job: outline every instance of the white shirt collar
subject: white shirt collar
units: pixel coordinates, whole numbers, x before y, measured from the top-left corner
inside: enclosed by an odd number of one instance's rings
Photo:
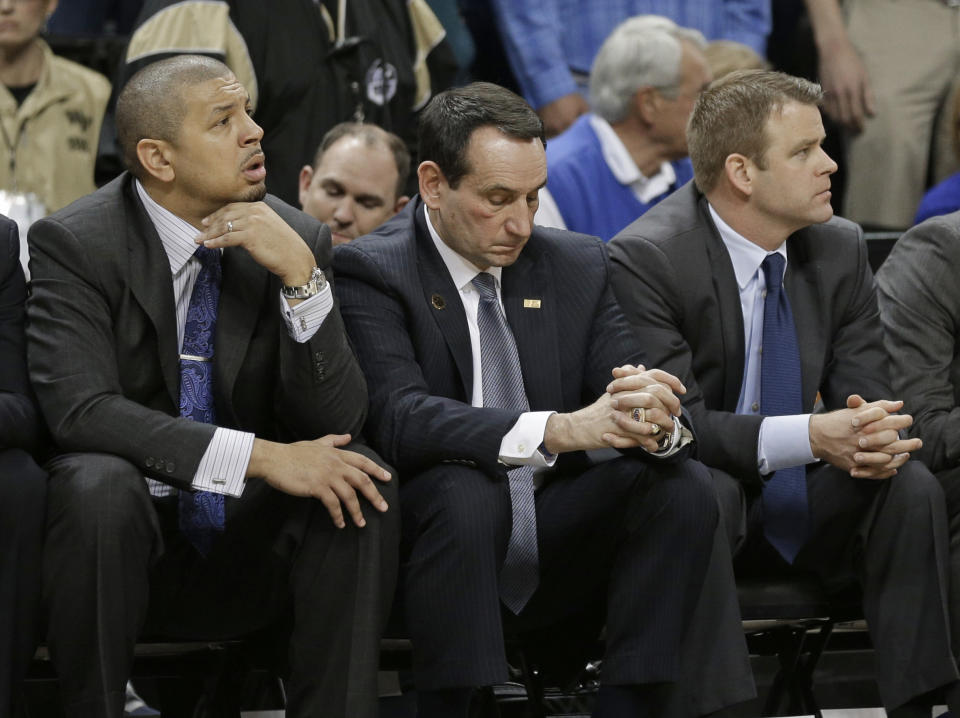
[[[168,258],[172,275],[176,276],[187,262],[194,254],[199,246],[194,240],[200,233],[197,229],[156,202],[147,192],[137,178],[135,185],[139,196],[147,213],[156,229]]]
[[[668,191],[676,181],[676,173],[670,162],[663,162],[656,174],[648,178],[642,174],[622,141],[608,122],[597,115],[591,114],[588,119],[599,140],[604,160],[619,183],[630,186],[640,201],[647,203]]]
[[[427,206],[423,204],[422,208],[429,233],[458,291],[462,291],[470,286],[473,279],[482,271],[446,244],[441,238],[432,224]],[[485,270],[495,278],[497,287],[500,287],[502,268],[497,266],[492,266]]]
[[[718,214],[708,202],[709,212],[729,253],[740,290],[744,290],[748,283],[753,279],[766,256],[771,253],[733,230]],[[786,242],[783,242],[775,251],[783,256],[786,265],[787,257]]]

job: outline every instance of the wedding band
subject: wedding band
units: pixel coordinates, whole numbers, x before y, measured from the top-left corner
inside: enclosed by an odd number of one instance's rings
[[[233,225],[232,221],[228,221],[226,225],[227,229],[227,232],[230,233],[233,231]]]
[[[650,433],[651,436],[656,436],[660,433],[661,429],[661,427],[657,424],[651,424],[652,427]]]
[[[633,420],[640,423],[645,422],[645,409],[641,407],[642,408],[634,408],[632,411],[632,416]]]

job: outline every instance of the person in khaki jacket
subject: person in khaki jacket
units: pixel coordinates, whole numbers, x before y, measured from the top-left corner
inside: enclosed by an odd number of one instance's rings
[[[0,0],[0,140],[0,189],[7,191],[7,203],[23,202],[29,194],[30,220],[56,210],[94,190],[94,168],[101,125],[110,92],[110,83],[105,77],[66,59],[57,57],[40,37],[40,32],[57,5],[57,0]]]

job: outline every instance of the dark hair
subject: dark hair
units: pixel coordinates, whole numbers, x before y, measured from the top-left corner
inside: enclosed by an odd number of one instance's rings
[[[688,122],[687,131],[688,148],[697,186],[704,193],[710,192],[716,185],[723,173],[727,156],[736,153],[742,154],[757,164],[761,169],[765,169],[765,156],[769,143],[766,133],[766,124],[771,115],[780,112],[787,103],[796,102],[807,105],[818,105],[824,96],[821,87],[815,83],[780,72],[761,70],[734,71],[716,81],[698,97]]]
[[[212,79],[233,75],[232,71],[223,63],[210,57],[198,55],[179,55],[152,63],[141,69],[128,81],[118,96],[115,117],[118,140],[125,166],[138,178],[143,179],[145,172],[137,155],[137,145],[143,138],[175,142],[187,111],[183,98],[183,89]]]
[[[435,96],[422,112],[419,122],[419,157],[421,161],[431,160],[437,164],[451,187],[456,188],[461,180],[470,170],[466,158],[467,146],[474,131],[483,127],[492,126],[508,137],[523,140],[538,138],[546,145],[543,124],[536,112],[520,97],[507,89],[491,83],[475,82],[466,86],[445,91]]]
[[[322,160],[324,153],[337,142],[344,137],[355,137],[363,140],[366,146],[371,147],[382,145],[389,149],[392,154],[398,174],[395,193],[397,198],[403,195],[410,171],[411,159],[410,153],[403,140],[395,134],[387,131],[374,124],[355,122],[343,122],[336,125],[325,134],[318,148],[313,161],[314,170],[318,167]]]

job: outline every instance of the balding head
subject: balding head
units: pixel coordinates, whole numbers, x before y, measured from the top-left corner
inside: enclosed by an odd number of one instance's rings
[[[172,142],[176,140],[187,110],[183,95],[183,89],[217,78],[234,76],[232,72],[224,63],[209,57],[198,55],[180,55],[150,64],[137,72],[123,88],[118,98],[116,112],[117,133],[124,163],[133,174],[142,180],[145,172],[137,156],[137,144],[144,139],[152,139]]]

